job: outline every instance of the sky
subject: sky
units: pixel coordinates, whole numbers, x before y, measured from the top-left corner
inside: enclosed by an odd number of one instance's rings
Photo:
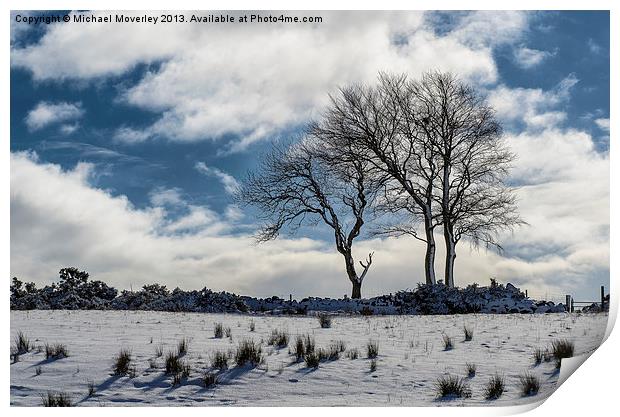
[[[609,13],[603,12],[287,12],[291,15],[322,16],[322,23],[204,24],[68,23],[29,25],[15,22],[16,15],[41,15],[35,12],[11,12],[11,275],[43,285],[55,281],[60,267],[76,266],[118,288],[134,288],[154,282],[185,289],[209,288],[259,296],[339,296],[351,292],[342,261],[326,227],[308,227],[258,246],[252,236],[259,226],[254,212],[237,207],[231,198],[238,184],[274,142],[295,138],[307,122],[319,116],[329,97],[338,87],[355,82],[373,83],[380,71],[405,73],[414,78],[429,70],[451,71],[478,90],[494,108],[504,128],[506,141],[517,157],[509,182],[518,187],[519,211],[527,224],[501,237],[504,253],[471,249],[465,241],[457,246],[455,285],[488,284],[490,276],[528,290],[531,296],[560,299],[565,294],[596,301],[600,286],[609,284]],[[406,237],[380,239],[364,234],[353,249],[360,261],[371,251],[376,252],[362,290],[367,297],[414,287],[423,280],[424,244]],[[443,270],[443,249],[440,244],[435,267],[440,278]]]

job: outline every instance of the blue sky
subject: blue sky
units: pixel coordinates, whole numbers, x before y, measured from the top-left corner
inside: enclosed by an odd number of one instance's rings
[[[487,281],[489,274],[537,290],[560,294],[568,291],[594,297],[596,285],[607,284],[609,272],[608,156],[609,142],[609,16],[607,12],[324,13],[323,25],[218,27],[214,26],[53,25],[27,28],[12,21],[11,89],[12,215],[17,209],[24,215],[12,216],[12,274],[47,283],[64,263],[75,264],[122,287],[156,281],[184,287],[203,286],[262,295],[277,293],[340,295],[349,290],[338,260],[332,253],[328,230],[318,228],[257,249],[247,237],[256,226],[251,212],[242,212],[231,203],[230,191],[274,140],[290,139],[324,105],[327,94],[346,82],[372,82],[378,71],[407,72],[413,76],[434,68],[452,71],[478,87],[495,108],[520,159],[511,181],[526,186],[520,195],[529,227],[505,238],[507,252],[501,255],[472,252],[464,245],[457,260],[457,285]],[[365,239],[359,251],[381,247],[390,254],[376,259],[378,276],[369,275],[367,285],[373,294],[415,286],[418,261],[409,259],[424,250],[412,241]],[[36,229],[50,237],[63,230],[75,230],[85,238],[73,237],[62,250],[40,249],[37,237],[26,229]],[[58,182],[57,198],[77,205],[72,212],[45,206],[30,189]],[[132,244],[164,253],[159,268],[146,252],[125,260],[119,253]],[[109,239],[102,230],[127,221],[144,227]],[[601,185],[583,202],[565,190],[579,191],[586,180]],[[266,277],[250,276],[232,266],[243,262]],[[89,242],[87,234],[96,239],[120,240],[107,247]],[[547,205],[536,205],[539,193],[556,196]],[[81,193],[101,201],[101,210],[91,208]],[[581,178],[582,170],[599,176]],[[77,188],[70,195],[64,181]],[[183,270],[174,280],[169,272]],[[436,267],[441,272],[443,261],[439,257]],[[190,258],[194,264],[175,263]],[[302,277],[291,283],[292,273]],[[109,203],[119,211],[104,209]],[[338,275],[338,286],[329,284]]]

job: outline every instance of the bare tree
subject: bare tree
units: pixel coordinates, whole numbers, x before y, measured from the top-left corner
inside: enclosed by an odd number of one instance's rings
[[[413,122],[427,147],[432,147],[439,175],[434,181],[435,189],[433,195],[441,214],[441,220],[446,248],[445,283],[454,287],[454,264],[456,256],[456,246],[462,237],[466,237],[475,246],[482,244],[502,249],[497,240],[499,231],[510,230],[516,225],[523,223],[518,214],[513,189],[506,185],[506,179],[514,156],[502,140],[502,130],[494,115],[494,110],[471,88],[449,73],[432,72],[425,74],[418,82],[409,82],[406,88],[412,104],[406,113],[414,115]]]
[[[249,174],[238,190],[236,198],[242,204],[254,206],[259,209],[259,216],[264,221],[264,225],[257,235],[257,241],[263,242],[275,239],[285,227],[293,234],[304,224],[311,225],[323,222],[333,230],[337,250],[344,258],[347,275],[352,285],[351,298],[361,298],[361,287],[373,260],[373,253],[369,254],[365,262],[359,261],[363,271],[358,275],[352,251],[354,240],[360,235],[369,206],[376,197],[377,183],[369,177],[365,161],[345,160],[332,152],[336,149],[326,144],[322,144],[316,139],[307,139],[285,148],[275,145],[270,153],[263,158],[257,172]]]
[[[426,284],[435,284],[434,260],[436,248],[434,231],[440,222],[440,217],[433,209],[434,204],[433,187],[440,174],[437,164],[436,148],[425,144],[410,111],[413,97],[408,89],[406,76],[392,76],[381,74],[377,88],[357,84],[342,88],[337,95],[331,97],[331,101],[322,118],[310,126],[311,134],[336,147],[353,160],[365,161],[370,167],[371,175],[382,179],[384,193],[382,202],[379,206],[392,213],[407,211],[409,223],[384,226],[382,233],[395,235],[408,234],[426,243],[425,266]],[[423,234],[418,233],[418,223],[423,223]]]

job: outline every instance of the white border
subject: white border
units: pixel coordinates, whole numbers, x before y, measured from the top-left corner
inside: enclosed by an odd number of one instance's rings
[[[2,99],[0,111],[0,125],[3,150],[0,155],[0,191],[3,197],[0,207],[0,228],[3,232],[1,241],[0,262],[6,280],[10,276],[9,193],[10,178],[9,157],[10,65],[9,10],[67,10],[71,9],[166,10],[212,9],[233,10],[245,9],[296,10],[327,10],[350,9],[352,4],[363,10],[482,10],[508,9],[537,10],[611,10],[611,74],[619,74],[618,59],[620,49],[614,40],[619,38],[619,2],[611,0],[567,1],[540,0],[498,1],[419,0],[414,2],[395,0],[345,2],[341,0],[291,1],[276,0],[264,1],[258,5],[254,2],[237,0],[201,2],[189,0],[137,2],[117,0],[48,1],[40,0],[4,0],[1,7],[4,13],[0,23],[4,52],[2,56]],[[584,414],[593,415],[609,414],[614,408],[618,388],[614,383],[620,367],[617,358],[620,341],[618,331],[610,333],[617,315],[618,299],[616,290],[618,281],[614,274],[617,263],[613,255],[610,260],[612,299],[612,309],[608,326],[608,339],[583,366],[540,407],[535,408],[538,404],[517,407],[461,408],[418,408],[414,409],[391,407],[388,412],[396,416],[408,416],[412,413],[424,415],[455,415],[474,416],[514,414],[532,410],[530,415],[547,416],[551,414],[565,416]],[[50,415],[60,416],[95,415],[99,416],[143,414],[147,413],[153,417],[166,416],[171,412],[201,417],[206,414],[292,416],[313,416],[317,413],[332,415],[364,415],[382,411],[369,408],[305,408],[301,409],[279,408],[193,408],[114,408],[37,409],[9,407],[10,363],[5,358],[0,388],[3,411],[15,416]],[[4,296],[0,296],[1,321],[6,353],[9,349],[9,299],[7,290]],[[611,105],[610,109],[611,131],[615,133],[618,126],[617,120],[618,96],[616,79],[611,77]],[[611,213],[618,209],[618,190],[613,190],[619,170],[611,163]],[[617,225],[611,221],[610,254],[617,248]],[[610,145],[611,160],[615,162],[617,155],[615,143]]]

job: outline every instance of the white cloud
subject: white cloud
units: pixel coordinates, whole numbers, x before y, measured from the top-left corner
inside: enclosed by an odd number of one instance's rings
[[[525,69],[529,69],[534,67],[542,63],[545,59],[550,57],[554,55],[554,53],[529,48],[522,46],[514,50],[514,55],[516,63],[521,67]]]
[[[77,119],[83,116],[84,112],[80,103],[74,103],[58,102],[59,103],[39,102],[28,114],[25,120],[27,127],[32,131],[41,129],[49,125]]]
[[[327,93],[343,83],[373,81],[380,70],[405,71],[415,76],[426,70],[435,69],[453,71],[468,79],[483,83],[494,82],[498,76],[492,53],[492,47],[518,38],[527,25],[527,14],[520,12],[480,12],[463,15],[453,32],[438,34],[422,12],[323,12],[324,22],[318,25],[147,25],[115,24],[112,31],[109,25],[83,25],[77,38],[72,25],[52,25],[38,43],[11,51],[12,66],[29,69],[37,80],[91,79],[119,75],[142,63],[159,64],[121,96],[129,104],[158,113],[162,116],[148,127],[123,126],[115,134],[117,140],[135,143],[158,137],[181,141],[214,140],[231,134],[238,137],[228,148],[228,152],[242,150],[249,144],[284,128],[305,122],[326,101]]]
[[[238,190],[239,184],[235,178],[231,175],[217,168],[213,167],[209,167],[203,162],[197,162],[195,165],[195,169],[205,175],[215,177],[221,182],[224,187],[225,191],[229,194],[233,194]]]
[[[63,171],[57,165],[40,163],[27,153],[11,154],[11,275],[46,284],[62,266],[75,265],[88,270],[93,277],[123,288],[158,281],[171,287],[198,288],[206,285],[210,288],[263,296],[275,294],[338,296],[350,292],[341,260],[331,242],[282,238],[264,245],[256,245],[249,236],[228,233],[238,214],[232,207],[223,218],[207,208],[188,205],[181,200],[181,192],[161,189],[152,194],[153,207],[138,210],[123,196],[114,196],[88,184],[94,166],[81,164],[72,170]],[[589,291],[608,275],[609,261],[608,233],[609,229],[609,158],[593,151],[592,138],[583,132],[550,130],[539,135],[523,134],[507,138],[519,156],[514,175],[531,179],[520,191],[520,207],[523,217],[530,224],[501,239],[509,251],[503,256],[493,253],[470,251],[464,243],[458,247],[457,285],[465,285],[474,281],[484,284],[491,275],[536,291],[562,292]],[[380,294],[414,286],[423,279],[424,246],[410,238],[361,240],[355,246],[356,257],[361,260],[369,251],[375,251],[375,261],[365,284],[365,294]],[[167,221],[164,205],[177,203],[188,208],[187,214],[174,221]],[[439,244],[436,267],[441,272],[443,249]]]
[[[572,73],[562,80],[552,90],[546,91],[539,88],[534,89],[520,88],[511,88],[501,85],[491,91],[488,96],[489,103],[496,111],[500,119],[510,124],[516,122],[525,124],[526,128],[537,129],[544,129],[557,126],[566,119],[566,112],[557,109],[570,99],[570,91],[579,80]]]
[[[174,206],[178,206],[184,203],[181,193],[180,189],[176,188],[165,188],[159,187],[149,192],[149,197],[151,204],[158,207],[167,205]]]
[[[610,128],[610,119],[608,118],[597,118],[599,119],[595,119],[595,122],[598,127],[602,130],[608,132],[609,132]]]

